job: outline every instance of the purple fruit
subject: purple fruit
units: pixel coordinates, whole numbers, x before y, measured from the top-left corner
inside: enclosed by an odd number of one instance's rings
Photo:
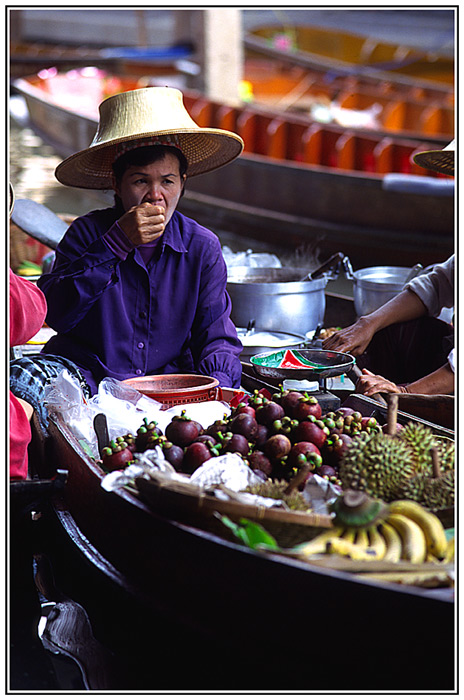
[[[312,415],[317,419],[321,418],[322,414],[322,410],[320,404],[314,396],[306,395],[301,398],[298,402],[293,409],[292,416],[296,419],[300,421],[305,420],[308,416]]]
[[[315,466],[317,462],[322,461],[321,454],[317,446],[309,441],[300,441],[293,445],[289,453],[287,462],[289,467],[300,467],[305,465],[308,461]]]
[[[272,472],[272,465],[270,459],[262,451],[258,450],[254,450],[248,457],[248,461],[251,469],[255,471],[259,470],[267,476],[269,476]]]
[[[283,393],[280,403],[283,408],[287,416],[293,417],[293,410],[301,398],[303,398],[303,393],[296,391],[287,391]]]
[[[234,417],[230,423],[229,428],[230,431],[244,436],[250,441],[253,440],[258,430],[258,424],[255,418],[245,413],[241,413]]]
[[[288,437],[281,434],[274,434],[263,444],[263,452],[272,460],[278,460],[286,456],[290,451],[292,446]]]
[[[247,456],[250,450],[250,445],[248,441],[244,435],[237,433],[227,433],[224,437],[224,441],[222,442],[221,453],[231,452],[233,453],[237,452],[243,456]]]
[[[261,406],[257,408],[256,413],[256,419],[259,423],[267,426],[273,423],[274,421],[282,419],[285,414],[283,407],[277,403],[273,401],[265,400]]]
[[[173,444],[172,442],[166,441],[162,446],[163,453],[166,460],[173,466],[175,470],[181,470],[184,455],[184,451],[182,447]]]
[[[198,425],[200,425],[186,416],[183,410],[180,416],[174,416],[171,422],[166,426],[165,433],[167,439],[178,446],[185,447],[195,441],[200,432]]]
[[[208,446],[203,442],[194,442],[185,448],[182,464],[182,470],[187,473],[191,474],[199,467],[213,456]]]
[[[329,434],[329,429],[320,421],[315,421],[303,420],[299,424],[292,433],[292,440],[294,443],[304,441],[312,443],[320,450],[326,441]]]

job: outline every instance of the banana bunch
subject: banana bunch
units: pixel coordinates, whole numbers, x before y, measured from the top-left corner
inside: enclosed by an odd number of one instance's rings
[[[18,267],[16,271],[16,275],[27,277],[33,276],[37,276],[42,274],[42,270],[41,266],[37,265],[37,264],[27,260],[23,260]]]
[[[294,548],[296,556],[305,559],[316,554],[332,554],[348,557],[357,561],[380,560],[391,562],[407,561],[416,565],[427,561],[436,562],[449,562],[454,560],[454,539],[448,543],[443,526],[438,517],[414,501],[399,500],[390,503],[381,516],[370,523],[357,526],[345,526],[336,517],[334,526],[308,542]]]

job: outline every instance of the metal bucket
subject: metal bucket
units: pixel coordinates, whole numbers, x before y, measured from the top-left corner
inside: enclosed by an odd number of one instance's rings
[[[299,281],[309,273],[306,268],[253,268],[236,266],[230,270],[227,283],[227,287],[232,303],[231,319],[237,327],[247,328],[251,325],[271,331],[279,331],[303,335],[315,329],[323,322],[325,311],[325,289],[328,280],[326,276],[310,281]]]
[[[358,316],[369,314],[397,295],[403,288],[405,283],[411,272],[411,268],[402,267],[380,266],[376,266],[363,269],[353,272],[353,289],[355,310]]]

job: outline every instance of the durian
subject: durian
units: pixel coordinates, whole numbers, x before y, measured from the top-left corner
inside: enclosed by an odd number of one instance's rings
[[[260,496],[284,501],[287,507],[292,510],[310,510],[310,505],[299,490],[294,490],[289,493],[284,493],[290,484],[285,480],[277,480],[267,479],[265,482],[247,487],[244,491]]]
[[[422,424],[410,422],[399,432],[399,438],[404,442],[411,447],[413,454],[414,466],[416,474],[432,474],[432,461],[431,450],[437,447],[440,464],[442,471],[447,471],[451,468],[454,468],[454,442],[435,436],[431,428]]]
[[[416,501],[426,508],[432,510],[454,506],[455,492],[455,474],[454,470],[449,470],[437,478],[429,475],[420,474],[413,477],[403,484],[401,488],[398,492],[398,498],[403,499],[407,499]]]
[[[381,433],[368,434],[363,432],[354,437],[340,463],[339,474],[343,489],[350,489],[363,491],[371,496],[388,502],[394,499],[400,486],[415,473],[414,466],[413,452],[410,446],[396,437]]]

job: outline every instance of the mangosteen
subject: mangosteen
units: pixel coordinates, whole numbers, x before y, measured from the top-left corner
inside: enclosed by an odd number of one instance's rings
[[[322,454],[325,462],[331,466],[337,466],[354,438],[344,433],[340,435],[336,434],[331,434],[323,445]]]
[[[268,477],[272,472],[272,465],[270,459],[260,450],[253,450],[247,458],[251,469],[255,471],[259,470]]]
[[[253,441],[256,447],[262,446],[269,436],[269,428],[262,424],[258,424],[258,429]]]
[[[232,411],[231,416],[233,417],[232,418],[241,413],[245,413],[255,418],[255,414],[256,412],[254,407],[246,403],[242,402]]]
[[[290,452],[292,446],[288,436],[281,434],[274,434],[263,444],[263,452],[272,460],[277,460],[283,458]]]
[[[292,439],[293,443],[304,441],[312,443],[318,448],[320,449],[327,439],[330,430],[324,425],[322,421],[316,421],[302,420],[292,433]]]
[[[234,417],[230,423],[229,428],[231,432],[243,435],[250,441],[254,441],[253,440],[258,430],[258,424],[255,418],[245,413],[241,413]]]
[[[246,437],[239,433],[226,433],[223,440],[221,444],[221,453],[225,453],[230,452],[234,453],[236,452],[244,456],[248,455],[250,449],[250,445]]]
[[[293,413],[292,414],[294,418],[300,421],[305,419],[311,415],[318,419],[322,416],[322,409],[319,403],[315,397],[308,394],[299,399],[293,409]]]
[[[261,406],[257,408],[256,413],[256,419],[259,423],[267,426],[271,424],[275,421],[283,418],[285,414],[284,410],[281,405],[271,400],[265,400]]]
[[[320,465],[316,470],[316,474],[322,477],[326,477],[328,478],[333,477],[337,478],[338,474],[337,470],[333,466],[325,464]]]
[[[165,441],[161,446],[165,458],[177,471],[181,469],[184,455],[184,451],[182,447],[176,445],[169,441]]]
[[[301,398],[303,398],[303,393],[296,391],[284,391],[280,403],[283,408],[286,415],[293,417],[293,410],[296,405]]]
[[[198,426],[199,424],[186,416],[185,410],[183,410],[180,416],[174,416],[171,422],[166,426],[165,433],[167,439],[178,446],[185,447],[195,441],[198,436],[200,431]]]
[[[309,461],[314,467],[319,460],[316,458],[320,458],[321,454],[317,446],[311,442],[307,441],[299,441],[293,445],[288,455],[288,465],[291,467],[301,467]],[[322,462],[322,457],[320,461]]]
[[[211,448],[203,442],[195,441],[186,447],[184,453],[182,464],[182,471],[186,473],[191,474],[205,462],[215,456],[219,455],[219,451],[213,447]]]

